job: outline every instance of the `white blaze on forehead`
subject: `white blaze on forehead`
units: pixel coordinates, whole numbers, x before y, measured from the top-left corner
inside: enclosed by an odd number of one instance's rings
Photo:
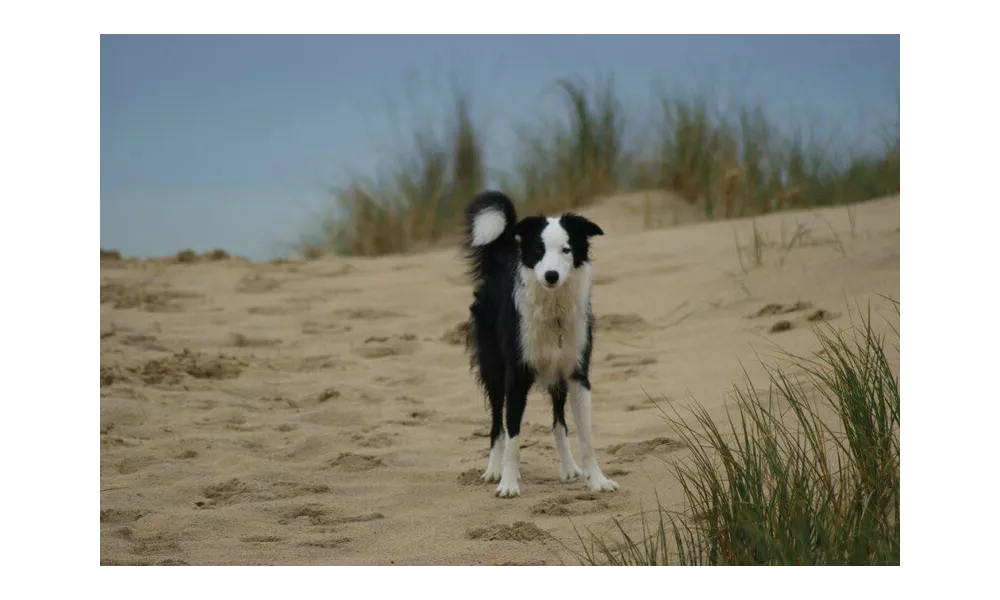
[[[542,232],[541,237],[547,251],[553,250],[561,252],[562,248],[568,245],[569,239],[568,234],[561,224],[559,218],[548,218],[548,224]]]
[[[475,215],[473,220],[472,235],[472,246],[476,247],[488,244],[494,241],[503,233],[506,225],[506,220],[504,214],[501,210],[493,209],[487,209]]]

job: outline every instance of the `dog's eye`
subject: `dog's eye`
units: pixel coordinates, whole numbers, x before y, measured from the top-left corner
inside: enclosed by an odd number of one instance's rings
[[[541,254],[545,254],[545,247],[543,243],[541,243],[536,246],[537,251]]]
[[[567,247],[566,247],[562,249],[563,254],[568,254],[571,252],[571,248]]]

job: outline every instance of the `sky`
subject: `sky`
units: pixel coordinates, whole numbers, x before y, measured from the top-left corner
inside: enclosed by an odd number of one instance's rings
[[[722,106],[758,104],[781,126],[810,125],[825,138],[873,148],[878,142],[879,126],[899,118],[899,36],[101,36],[101,246],[132,256],[168,255],[186,247],[201,251],[221,247],[233,254],[261,260],[282,255],[330,209],[333,189],[355,176],[373,176],[409,147],[416,129],[444,124],[456,85],[470,94],[474,119],[483,127],[488,165],[501,170],[512,160],[516,128],[562,112],[552,84],[561,77],[589,81],[610,75],[630,120],[641,124],[652,115],[654,93],[659,89],[681,93],[707,92]]]

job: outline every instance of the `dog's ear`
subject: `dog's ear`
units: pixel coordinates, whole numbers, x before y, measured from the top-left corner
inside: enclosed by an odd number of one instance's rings
[[[524,218],[513,226],[512,233],[522,239],[526,236],[541,229],[547,220],[541,216],[530,216]]]
[[[596,224],[581,215],[571,213],[567,213],[562,216],[563,225],[568,229],[574,229],[585,236],[588,237],[603,235],[603,230]]]

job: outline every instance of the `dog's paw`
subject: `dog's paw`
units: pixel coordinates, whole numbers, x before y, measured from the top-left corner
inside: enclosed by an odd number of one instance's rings
[[[500,472],[487,469],[480,477],[481,481],[486,482],[499,482],[501,478]]]
[[[566,482],[575,480],[580,477],[587,475],[581,468],[574,464],[573,464],[568,467],[564,466],[560,467],[560,477],[562,481]]]
[[[501,479],[495,493],[498,497],[505,498],[512,498],[520,495],[519,482],[516,477],[511,479]]]
[[[613,480],[606,478],[603,474],[599,473],[595,476],[591,475],[588,479],[587,484],[588,489],[593,492],[612,492],[619,489],[619,485]]]

